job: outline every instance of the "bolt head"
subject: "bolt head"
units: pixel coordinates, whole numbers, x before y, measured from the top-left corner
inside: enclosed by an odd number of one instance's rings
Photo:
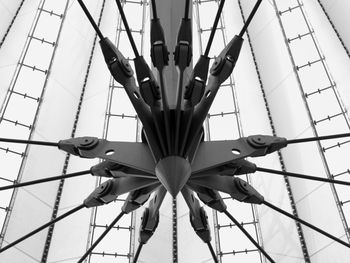
[[[217,57],[214,62],[211,68],[210,72],[212,75],[216,75],[220,73],[221,70],[224,63],[223,59],[221,57]]]
[[[266,142],[264,138],[260,136],[257,136],[253,138],[252,141],[257,144],[260,145],[265,145]]]
[[[133,71],[127,59],[123,58],[121,61],[121,67],[124,73],[129,77],[131,77],[133,75]]]

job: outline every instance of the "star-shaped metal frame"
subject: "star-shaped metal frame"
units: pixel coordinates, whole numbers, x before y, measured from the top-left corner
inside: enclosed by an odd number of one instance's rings
[[[185,15],[181,22],[174,54],[174,61],[179,73],[175,108],[168,105],[167,91],[170,87],[164,82],[164,69],[169,63],[169,55],[160,21],[157,16],[156,3],[152,0],[151,41],[151,56],[153,65],[157,72],[159,81],[138,51],[134,42],[120,2],[116,0],[118,8],[135,55],[136,81],[132,68],[127,60],[108,38],[104,37],[90,15],[82,0],[78,1],[100,39],[100,44],[107,66],[115,80],[123,86],[143,125],[142,142],[119,142],[91,137],[84,137],[62,140],[57,143],[0,138],[0,141],[54,146],[68,153],[84,158],[101,158],[102,162],[85,171],[53,177],[1,187],[0,191],[35,184],[89,174],[110,178],[91,193],[82,204],[13,242],[0,249],[0,253],[10,248],[40,231],[85,207],[90,208],[107,204],[115,200],[120,195],[129,193],[121,212],[86,252],[77,263],[83,262],[86,258],[113,227],[122,216],[138,209],[153,196],[143,214],[140,230],[139,243],[133,262],[137,262],[143,245],[151,238],[159,222],[159,210],[167,191],[175,198],[181,191],[190,211],[190,222],[197,235],[208,245],[214,261],[218,262],[217,256],[211,245],[211,237],[206,212],[194,194],[206,205],[221,213],[225,213],[270,262],[275,262],[257,242],[229,212],[219,192],[227,193],[234,199],[242,202],[259,205],[263,204],[305,225],[350,248],[349,244],[303,220],[271,204],[247,182],[234,176],[258,171],[346,185],[350,183],[342,181],[322,178],[259,167],[245,158],[263,156],[278,151],[290,144],[346,137],[350,136],[350,133],[327,136],[292,140],[274,136],[256,135],[225,141],[204,141],[204,131],[202,127],[212,103],[221,85],[231,74],[238,59],[243,41],[243,36],[262,0],[258,0],[240,33],[234,37],[216,58],[210,70],[208,54],[225,1],[221,0],[205,52],[198,60],[186,85],[182,85],[184,72],[192,63],[192,43],[191,20],[189,16],[189,5],[190,1],[186,0]]]

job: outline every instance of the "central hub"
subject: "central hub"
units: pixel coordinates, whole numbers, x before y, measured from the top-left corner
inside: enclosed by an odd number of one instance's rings
[[[189,162],[185,159],[181,157],[177,156],[169,156],[160,160],[157,164],[155,168],[155,172],[157,177],[170,194],[174,197],[180,192],[188,180],[191,174],[191,166]]]

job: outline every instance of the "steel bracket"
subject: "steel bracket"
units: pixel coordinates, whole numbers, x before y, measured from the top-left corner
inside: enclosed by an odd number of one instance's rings
[[[91,174],[95,176],[108,177],[113,177],[113,178],[129,176],[139,177],[150,178],[156,178],[154,175],[147,173],[143,171],[132,168],[122,165],[109,161],[104,161],[92,167],[91,168]]]
[[[188,186],[197,191],[199,186],[223,192],[229,194],[232,198],[242,202],[258,204],[262,204],[265,198],[260,194],[249,184],[245,181],[239,178],[234,177],[234,178],[226,176],[214,175],[209,176],[191,179],[187,182]]]
[[[154,185],[159,185],[159,182],[156,180],[143,178],[127,177],[123,177],[119,178],[111,179],[103,183],[92,192],[84,201],[85,207],[91,207],[103,205],[109,203],[113,201],[120,195],[146,187]]]
[[[139,56],[134,59],[136,74],[140,89],[140,92],[142,97],[147,104],[152,107],[153,106],[161,99],[161,97],[158,83],[157,83],[153,74],[145,60],[143,56]]]
[[[100,40],[100,44],[101,48],[103,54],[107,65],[115,80],[119,83],[123,85],[125,85],[127,79],[133,76],[133,71],[128,61],[122,54],[108,38],[105,38]]]
[[[98,139],[94,137],[79,137],[60,141],[59,142],[59,149],[67,152],[71,154],[79,156],[83,158],[101,158],[110,162],[150,174],[155,174],[155,163],[149,148],[144,143],[122,142],[113,142],[103,139]]]
[[[160,183],[159,183],[141,189],[130,192],[127,197],[123,205],[122,210],[124,212],[127,214],[137,209],[143,205],[149,198],[151,194],[156,188],[160,186]]]
[[[226,211],[227,207],[223,200],[218,191],[204,187],[197,185],[192,184],[193,188],[192,190],[196,192],[199,199],[205,204],[213,209],[217,211],[222,212]]]
[[[179,70],[183,70],[190,65],[192,58],[192,23],[190,19],[182,19],[178,34],[177,40],[177,44],[175,49],[174,56],[175,65],[176,65],[181,69]]]
[[[139,241],[142,244],[146,244],[148,241],[153,235],[159,223],[159,210],[162,203],[164,199],[166,192],[165,188],[161,185],[157,190],[154,196],[150,202],[149,207],[145,209],[142,218],[140,230]]]
[[[219,174],[220,175],[225,175],[229,176],[247,174],[256,172],[256,166],[255,164],[244,159],[240,159],[230,162],[232,163],[227,163],[208,170],[196,173],[192,173],[191,178],[194,178],[204,176]]]
[[[164,32],[159,19],[152,19],[151,22],[151,57],[153,65],[159,70],[159,69],[164,67],[164,66],[168,65],[169,57],[169,53],[166,45],[165,42]]]
[[[210,230],[208,222],[208,218],[205,211],[203,207],[200,206],[199,202],[195,197],[192,191],[188,187],[184,187],[181,192],[189,208],[190,212],[190,222],[197,235],[204,241],[202,242],[208,243],[211,241],[211,237]]]
[[[253,157],[264,156],[280,149],[287,145],[285,138],[261,135],[254,135],[247,138],[243,137],[237,140],[223,141],[202,142],[199,147],[192,165],[192,174],[205,173],[205,171],[225,165],[234,163],[238,160],[241,160],[247,157]],[[254,166],[250,167],[254,170]]]
[[[210,58],[203,55],[201,55],[201,56],[197,62],[193,70],[190,78],[185,90],[185,93],[184,98],[189,101],[192,107],[198,104],[202,98],[204,93],[205,87],[207,81]]]

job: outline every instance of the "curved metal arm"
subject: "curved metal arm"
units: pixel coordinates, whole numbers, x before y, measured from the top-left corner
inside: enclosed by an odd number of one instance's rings
[[[85,158],[101,158],[117,164],[145,172],[149,174],[155,174],[155,164],[148,146],[142,143],[120,142],[112,142],[104,139],[100,139],[93,137],[79,137],[60,141],[59,142],[59,149],[60,149],[69,153],[75,155]]]
[[[149,145],[155,160],[159,160],[163,155],[158,142],[154,125],[151,111],[149,107],[143,99],[138,88],[134,77],[132,69],[129,63],[111,41],[106,38],[100,41],[101,47],[105,60],[110,71],[114,79],[123,86],[137,114],[143,125]]]
[[[84,205],[89,208],[102,205],[107,204],[113,201],[120,195],[133,191],[147,187],[152,186],[159,185],[158,180],[149,179],[143,178],[129,177],[119,178],[111,179],[103,183],[92,192],[84,201]]]
[[[206,171],[229,164],[234,164],[236,160],[241,160],[247,157],[253,157],[264,156],[280,149],[286,146],[286,138],[260,135],[254,135],[256,136],[243,137],[237,140],[221,141],[201,142],[192,165],[192,174],[206,173]],[[254,170],[254,166],[250,165],[246,168],[250,169],[249,166]],[[240,165],[243,165],[242,161]]]
[[[239,178],[233,177],[235,178],[227,177],[228,176],[212,175],[214,176],[209,176],[201,178],[190,179],[187,184],[193,189],[197,191],[195,187],[199,186],[219,191],[224,192],[231,195],[231,197],[241,202],[251,203],[258,204],[262,204],[265,198],[260,194],[250,185],[245,181]]]
[[[212,104],[219,89],[221,84],[229,77],[233,70],[238,59],[241,48],[243,41],[244,40],[236,35],[224,49],[216,59],[210,71],[209,80],[204,92],[204,95],[199,103],[196,107],[194,113],[192,122],[188,137],[189,139],[186,146],[186,152],[185,156],[189,155],[188,154],[198,141],[193,140],[200,131],[200,130]]]

